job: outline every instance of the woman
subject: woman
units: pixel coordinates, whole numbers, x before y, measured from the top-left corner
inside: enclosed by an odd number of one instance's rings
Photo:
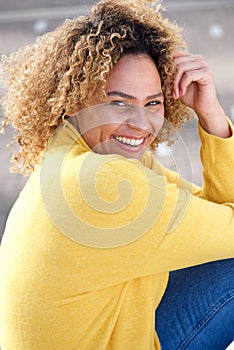
[[[217,99],[211,72],[202,58],[187,53],[178,28],[161,17],[158,9],[141,1],[105,0],[96,5],[88,16],[68,21],[51,33],[46,34],[34,44],[4,60],[8,81],[8,92],[4,99],[5,123],[15,126],[20,150],[13,156],[21,171],[33,172],[9,215],[1,247],[0,338],[2,350],[97,349],[161,349],[224,349],[233,339],[233,316],[230,311],[233,305],[233,259],[213,263],[226,282],[221,285],[212,271],[213,265],[207,268],[213,280],[208,283],[204,265],[196,267],[200,272],[191,272],[194,295],[201,293],[206,302],[206,307],[186,293],[186,273],[182,269],[179,287],[174,289],[173,282],[179,279],[173,274],[166,297],[158,307],[167,286],[169,272],[217,260],[232,258],[234,254],[234,214],[232,177],[233,153],[233,128]],[[149,149],[166,140],[172,143],[173,133],[191,115],[189,107],[198,114],[201,143],[201,157],[204,168],[204,184],[202,189],[181,179],[179,175],[162,167]],[[221,300],[217,309],[218,294],[216,290],[216,310],[222,325],[226,319],[225,334],[221,334],[220,323],[211,328],[212,322],[205,318],[214,307],[210,297],[210,290],[220,288]],[[178,300],[169,301],[178,290]],[[201,291],[196,278],[201,275]],[[188,306],[186,316],[182,301]],[[188,323],[190,309],[194,315]],[[204,323],[198,325],[199,316]]]

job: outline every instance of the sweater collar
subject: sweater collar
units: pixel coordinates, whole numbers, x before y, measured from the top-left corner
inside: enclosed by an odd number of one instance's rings
[[[67,143],[69,142],[70,143],[72,142],[78,146],[81,152],[86,152],[91,150],[91,149],[88,145],[84,139],[75,127],[70,121],[66,120],[65,120],[60,127],[61,128],[58,132],[59,134],[63,134],[63,138],[62,136],[64,142]],[[62,135],[58,135],[61,137]]]

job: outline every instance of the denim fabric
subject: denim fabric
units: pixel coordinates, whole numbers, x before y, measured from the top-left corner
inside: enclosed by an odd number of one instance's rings
[[[165,294],[156,312],[156,328],[160,341],[163,350],[224,350],[234,339],[234,259],[227,259],[171,272],[167,289]]]

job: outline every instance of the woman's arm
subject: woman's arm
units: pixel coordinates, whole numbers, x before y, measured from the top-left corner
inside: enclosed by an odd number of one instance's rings
[[[143,164],[159,174],[164,175],[169,183],[175,183],[180,188],[187,189],[193,194],[201,198],[217,203],[234,202],[233,170],[234,166],[234,162],[233,151],[234,143],[233,126],[231,122],[227,119],[232,136],[228,138],[221,138],[207,133],[200,125],[198,126],[201,143],[201,148],[200,152],[201,156],[201,160],[203,167],[203,186],[201,187],[197,186],[182,178],[181,178],[179,174],[164,167],[157,161],[154,155],[150,152],[145,153],[143,160]]]
[[[203,167],[203,175],[204,183],[202,188],[195,186],[180,178],[178,174],[172,172],[162,167],[160,171],[166,176],[169,182],[174,182],[181,188],[186,188],[196,195],[207,200],[218,203],[233,202],[234,198],[234,190],[232,178],[232,170],[234,165],[233,158],[233,127],[230,121],[226,117],[217,97],[212,73],[209,67],[202,57],[183,52],[175,52],[175,63],[177,70],[174,85],[173,95],[175,99],[180,98],[184,103],[195,111],[199,120],[199,133],[201,141],[201,159]],[[144,158],[144,164],[155,171],[159,171],[159,166],[155,160],[150,160],[149,155]]]
[[[85,244],[92,245],[93,249],[82,248],[87,255],[84,261],[93,261],[89,265],[92,269],[99,287],[105,274],[105,283],[115,284],[125,280],[158,273],[220,259],[234,257],[234,204],[216,204],[193,195],[186,189],[180,189],[176,184],[165,181],[165,177],[143,166],[140,162],[113,155],[98,155],[91,152],[83,155],[83,159],[77,167],[77,159],[70,159],[65,164],[64,193],[67,200],[67,205],[75,216],[77,224],[69,218],[66,235],[74,238],[77,230],[77,243],[81,236],[86,240]],[[91,239],[88,243],[88,234]],[[85,265],[80,268],[89,268]],[[77,184],[77,173],[79,180]]]
[[[201,157],[203,168],[204,185],[200,194],[198,193],[202,198],[218,203],[233,202],[234,198],[234,194],[232,176],[232,170],[234,165],[232,153],[233,147],[233,128],[226,117],[217,97],[213,76],[211,71],[208,65],[201,56],[182,52],[175,52],[175,63],[177,70],[174,85],[174,98],[181,98],[182,102],[194,110],[198,117],[200,125],[199,129],[199,133],[201,140]]]
[[[174,89],[173,94],[174,98],[181,98],[182,102],[195,111],[199,119],[200,124],[207,133],[223,138],[230,137],[232,134],[224,112],[218,100],[212,73],[208,65],[201,56],[179,51],[174,54],[177,71],[174,84]]]

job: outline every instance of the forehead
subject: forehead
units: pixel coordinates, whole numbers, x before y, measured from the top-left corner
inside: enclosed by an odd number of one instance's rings
[[[121,58],[115,65],[110,72],[107,77],[107,91],[114,87],[117,88],[122,86],[128,89],[161,89],[161,83],[159,73],[157,68],[152,58],[145,54],[138,54],[136,55],[126,55]]]

